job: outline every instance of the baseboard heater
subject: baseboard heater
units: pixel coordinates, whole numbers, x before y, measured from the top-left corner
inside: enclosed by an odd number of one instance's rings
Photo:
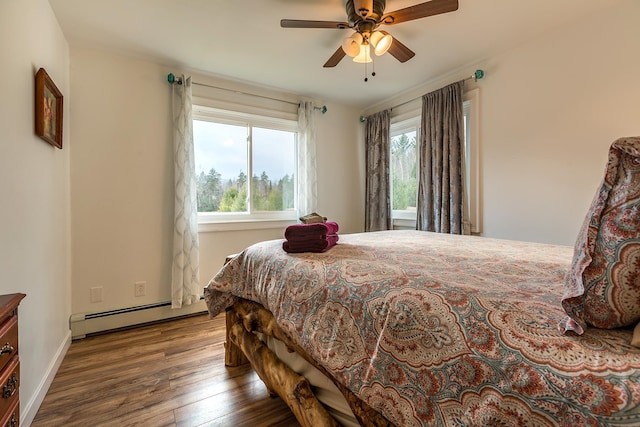
[[[73,340],[85,338],[87,335],[106,332],[174,318],[206,312],[207,308],[203,298],[201,298],[197,303],[177,309],[172,309],[170,301],[155,303],[100,312],[72,314],[70,320],[70,327]]]

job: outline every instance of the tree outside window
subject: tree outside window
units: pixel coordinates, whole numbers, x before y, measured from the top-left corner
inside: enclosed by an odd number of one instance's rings
[[[417,186],[417,157],[416,130],[414,129],[391,137],[391,166],[392,188],[392,210],[416,210]]]

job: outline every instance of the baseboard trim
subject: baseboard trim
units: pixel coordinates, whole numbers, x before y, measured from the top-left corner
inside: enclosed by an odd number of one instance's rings
[[[171,302],[162,302],[101,312],[73,314],[70,319],[70,327],[73,340],[85,338],[87,335],[111,331],[179,317],[206,312],[207,308],[204,299],[201,299],[195,303],[178,309],[171,309]]]
[[[36,389],[36,391],[32,397],[21,410],[20,425],[26,426],[30,426],[34,419],[41,405],[70,346],[72,341],[71,336],[71,331],[69,330],[59,347],[47,369],[46,374]]]

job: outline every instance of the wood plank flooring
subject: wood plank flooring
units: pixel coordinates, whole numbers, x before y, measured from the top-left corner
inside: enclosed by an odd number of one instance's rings
[[[153,427],[172,426],[181,427],[246,426],[300,426],[281,398],[270,398],[263,383],[249,366],[230,368],[224,366],[225,323],[223,314],[214,319],[201,315],[127,330],[89,337],[72,343],[33,422],[31,427],[76,426],[146,426]]]

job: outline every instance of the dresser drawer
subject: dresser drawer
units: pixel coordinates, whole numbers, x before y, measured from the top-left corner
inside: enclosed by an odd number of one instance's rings
[[[16,354],[9,362],[0,375],[0,414],[6,413],[18,399],[19,395],[18,389],[19,389],[20,376],[19,367],[19,359]]]
[[[27,295],[19,293],[0,295],[0,427],[19,427],[19,415],[20,408],[19,401],[20,365],[18,351],[18,306],[22,299]]]
[[[15,355],[18,353],[18,320],[16,315],[13,315],[6,318],[6,320],[0,327],[0,370],[2,370],[11,359]]]
[[[19,427],[20,414],[19,399],[15,399],[12,405],[9,410],[5,415],[0,421],[0,427]]]

